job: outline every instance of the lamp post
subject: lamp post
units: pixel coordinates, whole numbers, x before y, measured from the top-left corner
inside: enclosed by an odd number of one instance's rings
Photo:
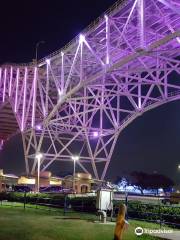
[[[36,63],[37,65],[38,57],[38,49],[40,44],[44,44],[46,42],[44,41],[40,41],[36,43],[36,48],[35,57]]]
[[[71,157],[74,163],[73,176],[73,189],[75,192],[75,172],[76,168],[75,170],[76,165],[76,161],[80,160],[79,159],[79,156],[73,156]]]
[[[38,153],[37,155],[36,153],[36,157],[38,165],[38,173],[37,186],[37,192],[39,192],[40,182],[40,163],[43,156],[42,153]]]

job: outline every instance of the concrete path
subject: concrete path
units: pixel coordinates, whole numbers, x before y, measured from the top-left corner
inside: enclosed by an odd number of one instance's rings
[[[156,233],[157,234],[153,233],[155,234],[149,234],[151,235],[159,237],[163,239],[174,240],[180,240],[180,231],[173,231],[173,233],[158,233],[160,234]]]
[[[180,240],[180,231],[174,230],[172,230],[172,233],[149,233],[149,235],[155,236],[165,240]],[[115,225],[115,222],[109,222],[109,221],[105,223],[103,223],[98,221],[94,221],[95,223],[109,225]]]

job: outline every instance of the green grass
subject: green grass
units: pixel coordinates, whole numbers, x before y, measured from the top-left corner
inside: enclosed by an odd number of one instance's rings
[[[72,213],[64,217],[61,212],[53,212],[32,208],[28,208],[25,210],[21,207],[14,207],[0,206],[0,240],[112,240],[113,238],[114,225],[102,224],[92,222],[96,217],[92,215],[88,214]],[[137,237],[134,233],[135,227],[140,226],[148,228],[159,228],[158,224],[154,224],[136,221],[130,221],[130,226],[128,230],[124,235],[124,240],[145,239],[149,240],[152,239],[159,239],[145,235],[141,237]]]

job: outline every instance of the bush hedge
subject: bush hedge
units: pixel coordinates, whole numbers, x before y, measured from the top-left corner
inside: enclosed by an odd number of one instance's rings
[[[50,193],[25,193],[27,194],[16,192],[10,192],[8,193],[0,193],[0,200],[5,200],[19,202],[24,202],[34,204],[46,205],[59,208],[63,208],[70,209],[78,211],[96,213],[96,197],[92,196],[86,197],[80,197],[69,195]],[[180,206],[168,206],[161,204],[160,205],[154,204],[146,204],[136,201],[128,201],[128,217],[136,219],[143,219],[149,221],[165,222],[176,223],[180,223]],[[116,217],[118,212],[118,207],[121,201],[113,201],[114,209],[114,217]]]
[[[128,217],[136,219],[143,219],[149,221],[154,221],[163,223],[172,223],[179,224],[180,222],[180,206],[167,206],[163,204],[159,204],[159,205],[151,203],[143,203],[136,201],[129,201],[128,204]],[[114,202],[114,207],[115,215],[116,215],[118,211],[118,208],[119,202],[117,201]]]

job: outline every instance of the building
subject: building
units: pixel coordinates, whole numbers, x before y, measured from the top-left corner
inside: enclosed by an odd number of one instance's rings
[[[52,172],[46,171],[40,173],[39,184],[40,187],[58,186],[60,186],[62,185],[62,179],[58,177],[52,176],[51,173]],[[27,185],[32,188],[30,189],[37,190],[37,186],[38,178],[37,174],[34,175],[36,176],[30,177],[23,176],[19,177],[18,182],[19,185]]]
[[[35,178],[34,177],[20,176],[18,180],[18,185],[22,185],[35,186]]]
[[[40,172],[39,183],[39,187],[45,187],[56,186],[61,186],[65,189],[68,189],[75,190],[76,193],[84,193],[91,192],[92,187],[95,182],[92,178],[91,174],[85,173],[76,173],[75,176],[69,175],[63,178],[52,176],[51,172],[47,171],[43,171],[45,172]],[[4,174],[2,169],[1,171],[0,169],[0,192],[5,191],[10,187],[17,185],[29,186],[33,191],[37,191],[38,176],[37,173],[33,176],[21,176],[19,177],[13,174]]]
[[[11,187],[18,184],[18,176],[17,176],[13,174],[5,174],[3,173],[3,169],[0,169],[0,192],[5,191],[6,191],[7,187],[8,189],[11,188],[13,188]]]
[[[64,178],[62,182],[62,186],[67,189],[74,189],[76,193],[86,193],[91,191],[91,187],[94,182],[92,178],[91,174],[85,173],[76,173],[75,176],[69,175],[65,177]]]

